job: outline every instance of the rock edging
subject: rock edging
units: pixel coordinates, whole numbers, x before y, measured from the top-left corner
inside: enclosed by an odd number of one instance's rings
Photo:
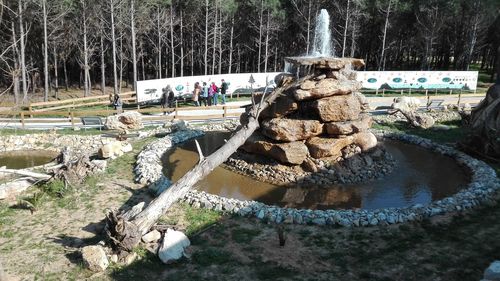
[[[255,201],[244,201],[231,198],[227,198],[194,190],[189,191],[181,201],[185,202],[195,207],[216,210],[248,217],[253,217],[275,223],[330,225],[353,227],[383,225],[402,223],[410,221],[419,221],[437,215],[455,212],[462,212],[488,202],[492,202],[496,193],[500,188],[500,182],[492,168],[482,161],[476,159],[451,147],[437,144],[429,140],[417,136],[383,131],[378,131],[374,133],[379,138],[387,138],[421,146],[434,152],[454,158],[459,164],[467,169],[471,175],[471,181],[467,187],[452,196],[426,204],[417,204],[402,208],[387,208],[372,210],[314,210],[287,208],[271,206]],[[146,168],[136,168],[137,179],[149,179],[150,187],[158,189],[158,185],[165,185],[165,179],[160,169],[149,169],[148,173],[154,172],[154,175],[145,176],[141,174]],[[171,135],[157,142],[164,142],[169,145],[162,145],[161,149],[154,145],[149,146],[150,155],[154,155],[158,158],[176,143],[170,140]],[[138,162],[142,162],[144,155],[138,158]],[[179,136],[177,140],[188,139]],[[155,183],[152,179],[158,179]]]

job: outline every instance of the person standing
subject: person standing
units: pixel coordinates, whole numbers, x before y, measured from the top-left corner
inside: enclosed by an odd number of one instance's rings
[[[123,111],[122,106],[123,108],[123,103],[119,95],[117,93],[114,97],[114,103],[113,101],[114,108],[117,112],[118,113],[122,113]]]
[[[223,106],[226,102],[226,93],[228,88],[228,84],[226,83],[224,79],[221,80],[220,92],[221,92],[222,104]]]
[[[199,98],[201,90],[201,88],[199,84],[199,82],[196,82],[194,86],[193,94],[192,98],[194,106],[200,106],[199,102]]]
[[[215,82],[212,82],[211,84],[211,88],[213,95],[213,105],[215,105],[215,107],[218,103],[218,93],[219,89],[218,88],[215,84]]]
[[[208,105],[212,104],[211,103],[208,99],[208,88],[206,82],[203,82],[203,87],[201,89],[201,102],[205,105],[203,106],[207,106],[207,99],[208,101]]]

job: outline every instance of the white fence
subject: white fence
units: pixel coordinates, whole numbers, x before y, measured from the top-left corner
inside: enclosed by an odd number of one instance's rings
[[[363,83],[363,89],[453,89],[476,90],[478,78],[478,71],[359,71],[357,74],[357,80]],[[260,88],[269,85],[273,86],[275,77],[279,72],[271,73],[256,73],[230,74],[199,76],[189,76],[172,78],[138,81],[137,84],[137,102],[142,102],[161,99],[162,89],[169,85],[177,96],[186,95],[191,94],[195,83],[199,82],[201,86],[204,81],[209,85],[213,82],[219,87],[223,78],[229,85],[228,93],[241,89]]]
[[[195,83],[199,82],[201,86],[204,81],[209,85],[213,82],[220,88],[222,78],[228,85],[228,94],[238,89],[254,89],[264,87],[267,85],[274,85],[274,78],[279,72],[274,73],[255,73],[233,74],[212,75],[202,76],[190,76],[171,78],[139,81],[137,81],[137,102],[142,102],[160,99],[162,94],[162,89],[169,85],[177,96],[191,94]]]
[[[363,83],[363,88],[366,89],[452,89],[477,90],[478,72],[476,71],[359,71],[357,74],[357,80]]]

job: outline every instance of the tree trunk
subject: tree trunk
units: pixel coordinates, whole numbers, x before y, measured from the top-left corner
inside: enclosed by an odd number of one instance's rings
[[[263,15],[263,11],[264,9],[263,4],[263,0],[261,0],[260,7],[259,26],[258,48],[258,53],[257,68],[257,72],[261,73],[260,72],[261,58],[261,52],[262,44],[261,40],[262,36]]]
[[[142,235],[146,233],[167,210],[174,203],[188,192],[192,186],[205,177],[215,168],[221,164],[241,146],[253,133],[259,126],[258,119],[259,113],[273,103],[276,98],[296,83],[292,83],[278,88],[265,100],[263,99],[260,104],[254,105],[249,115],[247,124],[243,125],[224,145],[215,152],[207,157],[203,156],[200,151],[200,160],[197,165],[188,172],[174,184],[163,192],[155,199],[141,212],[130,221],[124,221],[112,213],[108,217],[108,233],[112,238],[115,248],[127,251],[131,251],[135,245],[139,243]]]
[[[43,44],[44,50],[44,101],[46,102],[48,101],[49,89],[49,80],[48,59],[48,44],[47,23],[47,17],[46,4],[46,0],[42,0],[43,21],[44,39],[44,46]]]
[[[158,38],[157,53],[158,57],[157,58],[157,79],[161,79],[162,77],[162,48],[161,44],[162,38],[160,21],[161,17],[160,16],[160,8],[158,5],[157,10],[157,40]]]
[[[380,58],[378,65],[378,69],[379,71],[384,70],[383,64],[384,66],[385,62],[385,53],[386,45],[387,31],[389,23],[389,19],[392,1],[393,0],[389,0],[387,9],[386,11],[384,29],[383,33],[382,48]]]
[[[20,33],[20,48],[21,68],[22,84],[23,98],[22,103],[26,104],[28,100],[27,74],[26,68],[25,53],[25,40],[24,38],[25,36],[23,18],[23,13],[22,0],[18,0],[18,14]]]
[[[123,54],[123,35],[122,33],[118,33],[120,34],[120,44],[119,49],[120,49],[119,68],[119,85],[118,89],[120,94],[122,92],[123,72],[123,59],[124,61]]]
[[[68,91],[69,85],[67,70],[66,63],[66,59],[64,56],[63,63],[63,69],[65,81],[65,90]]]
[[[55,98],[58,99],[59,99],[59,92],[58,73],[58,65],[57,50],[56,45],[55,43],[53,47],[54,65],[54,76],[55,94]]]
[[[306,48],[306,52],[307,56],[309,54],[310,44],[310,40],[311,22],[311,12],[312,0],[310,0],[308,4],[308,15],[306,25],[307,23],[307,31]]]
[[[133,73],[132,86],[132,90],[134,91],[136,90],[137,76],[137,61],[136,46],[136,42],[135,21],[135,8],[134,3],[135,5],[135,0],[131,0],[131,24],[132,54]]]
[[[90,89],[89,90],[88,80],[89,82],[88,71],[89,66],[88,63],[88,56],[87,35],[87,26],[86,9],[86,5],[85,0],[81,1],[82,4],[83,14],[82,20],[83,18],[83,31],[84,51],[84,97],[88,97]]]
[[[219,38],[218,45],[219,53],[218,70],[218,74],[221,74],[222,72],[222,55],[223,51],[222,44],[222,18],[222,13],[221,13],[219,21]],[[222,12],[222,9],[221,10]]]
[[[344,28],[343,39],[342,56],[343,57],[345,57],[346,46],[347,38],[348,25],[350,14],[350,0],[347,0],[346,14],[346,18]]]
[[[234,30],[234,16],[233,14],[231,21],[230,41],[229,54],[229,61],[228,70],[228,74],[231,74],[232,72],[232,62],[233,48]]]
[[[183,77],[184,71],[184,59],[183,36],[183,12],[181,8],[180,13],[180,61],[180,77]]]
[[[20,58],[19,51],[17,43],[17,39],[15,31],[15,26],[14,22],[11,23],[12,33],[12,56],[14,60],[14,69],[11,70],[12,76],[13,89],[15,102],[16,105],[19,105],[19,94],[20,90],[19,79],[19,74],[20,68],[19,64]]]
[[[106,71],[105,59],[104,40],[104,29],[101,29],[102,34],[101,34],[100,38],[101,62],[101,91],[104,96],[105,94],[105,85],[106,75],[105,71]]]
[[[170,6],[170,36],[171,42],[170,40],[171,46],[171,77],[175,77],[175,56],[174,37],[173,17],[174,16],[173,3]]]
[[[214,23],[213,40],[212,51],[213,49],[212,56],[212,67],[211,74],[214,75],[215,73],[215,68],[216,50],[217,36],[218,18],[218,0],[215,0],[215,19]]]
[[[114,11],[114,0],[110,0],[111,27],[112,43],[112,47],[113,67],[113,77],[114,89],[113,94],[116,95],[119,93],[118,86],[117,62],[116,59],[116,43],[115,32]]]
[[[191,48],[190,55],[191,65],[191,76],[194,76],[194,53],[195,49],[194,44],[195,46],[194,36],[195,32],[194,27],[194,22],[191,26]]]
[[[207,75],[208,73],[208,36],[209,36],[208,32],[208,28],[209,6],[209,0],[205,0],[205,40],[204,59],[204,75]]]
[[[264,73],[267,73],[268,60],[269,54],[269,42],[270,24],[270,13],[268,10],[267,15],[266,31],[265,48],[264,67]]]
[[[142,79],[145,80],[146,80],[145,71],[144,55],[143,46],[142,40],[141,40],[139,45],[140,49],[141,65],[142,75]]]

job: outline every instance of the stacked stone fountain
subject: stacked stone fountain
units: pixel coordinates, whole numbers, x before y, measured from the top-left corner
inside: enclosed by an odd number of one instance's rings
[[[276,101],[269,109],[262,113],[259,119],[261,130],[250,138],[242,148],[247,152],[261,154],[275,159],[282,163],[292,165],[302,165],[308,170],[314,170],[314,159],[323,159],[329,162],[334,162],[341,159],[350,147],[356,152],[365,152],[374,148],[377,143],[376,137],[368,130],[372,123],[372,118],[364,112],[368,107],[363,95],[359,91],[362,84],[356,80],[355,70],[365,65],[361,59],[341,58],[318,58],[300,57],[285,59],[293,76],[298,76],[299,82]],[[290,79],[281,74],[276,80]]]

